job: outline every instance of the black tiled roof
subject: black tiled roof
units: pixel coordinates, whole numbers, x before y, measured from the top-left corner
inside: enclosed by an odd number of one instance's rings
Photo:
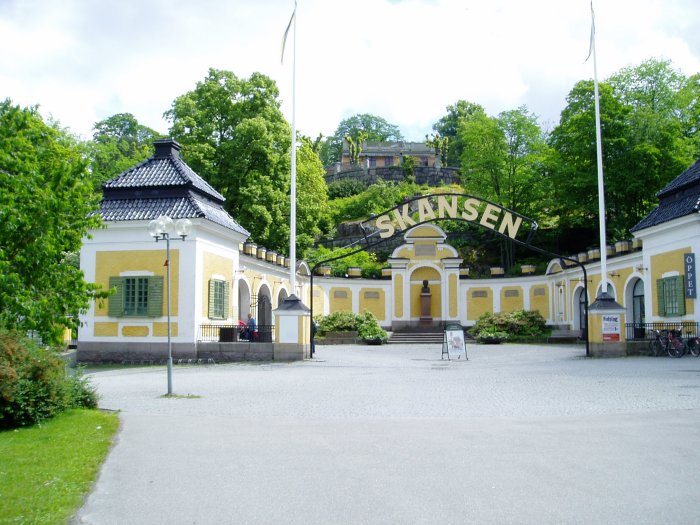
[[[629,230],[633,232],[661,224],[700,211],[700,160],[698,160],[660,191],[656,196],[660,198],[659,205],[637,224]]]
[[[182,218],[203,218],[247,236],[249,232],[234,220],[223,207],[224,198],[179,158],[180,145],[172,139],[163,139],[155,142],[156,151],[153,157],[127,170],[115,178],[103,184],[103,197],[98,214],[106,221],[153,220],[162,215],[170,216],[174,220]]]
[[[203,179],[198,175],[177,156],[160,158],[153,157],[127,170],[115,178],[105,183],[102,187],[106,192],[115,189],[166,187],[192,187],[213,199],[222,202],[226,199]]]
[[[689,186],[699,185],[700,179],[700,158],[695,163],[678,176],[658,193],[657,197],[662,198],[668,194],[675,193]]]

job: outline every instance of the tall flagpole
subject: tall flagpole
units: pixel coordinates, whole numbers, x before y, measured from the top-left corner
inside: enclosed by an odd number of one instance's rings
[[[599,96],[597,72],[597,64],[595,44],[595,16],[593,8],[593,3],[591,0],[591,15],[592,19],[590,47],[589,54],[593,56],[594,76],[595,121],[596,133],[597,165],[598,187],[599,220],[600,240],[601,282],[601,293],[608,291],[607,262],[606,222],[605,215],[604,181],[603,170],[602,147]]]
[[[290,247],[289,251],[290,271],[290,282],[291,294],[296,294],[296,141],[295,104],[295,76],[296,48],[296,14],[297,2],[295,1],[295,7],[289,23],[285,32],[282,49],[282,61],[284,56],[284,49],[288,32],[293,23],[292,78],[292,113],[291,132],[292,136],[291,153],[291,170],[290,193]]]

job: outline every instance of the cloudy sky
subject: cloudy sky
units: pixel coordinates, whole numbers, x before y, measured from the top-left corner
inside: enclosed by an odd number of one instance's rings
[[[593,60],[584,63],[590,43],[590,0],[299,0],[297,12],[296,69],[296,124],[305,135],[332,134],[341,120],[358,113],[373,113],[399,126],[407,140],[421,140],[450,105],[461,99],[482,104],[490,115],[526,104],[549,129],[556,124],[566,96],[576,81],[593,77]],[[242,78],[257,70],[275,80],[280,88],[283,112],[291,122],[292,65],[290,44],[284,65],[280,63],[282,37],[295,3],[289,0],[0,0],[0,100],[9,97],[19,105],[35,105],[82,137],[90,137],[93,123],[117,113],[130,112],[142,123],[166,134],[169,124],[161,117],[177,96],[194,88],[211,67],[230,70]],[[700,72],[700,6],[696,0],[597,0],[594,4],[596,15],[596,46],[599,79],[652,57],[671,59],[674,67],[687,75]]]

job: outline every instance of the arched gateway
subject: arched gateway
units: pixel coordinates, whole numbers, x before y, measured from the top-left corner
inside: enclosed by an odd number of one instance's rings
[[[392,331],[413,326],[441,325],[447,322],[455,322],[464,317],[474,318],[488,311],[515,309],[539,307],[549,308],[549,301],[538,301],[538,297],[547,296],[545,287],[513,286],[500,289],[491,287],[470,289],[464,298],[460,296],[459,280],[461,259],[457,251],[446,242],[447,234],[436,224],[442,221],[458,221],[473,224],[536,252],[558,258],[561,264],[579,265],[583,272],[583,298],[588,295],[586,269],[578,260],[556,254],[532,245],[531,241],[538,226],[535,221],[494,203],[466,194],[448,193],[415,197],[377,216],[373,216],[361,223],[364,238],[352,252],[317,262],[312,269],[310,278],[312,290],[314,275],[318,267],[361,251],[370,249],[403,236],[403,244],[394,249],[388,260],[391,272],[393,305],[389,305]],[[579,318],[579,325],[585,328],[588,311],[586,302]],[[337,290],[331,294],[331,304],[334,297],[348,297],[347,292]],[[314,306],[311,300],[311,316]]]

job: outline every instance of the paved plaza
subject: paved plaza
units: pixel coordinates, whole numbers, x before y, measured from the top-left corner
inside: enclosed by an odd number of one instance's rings
[[[641,357],[614,359],[585,359],[582,345],[468,345],[469,360],[441,360],[440,345],[386,346],[317,346],[316,359],[292,363],[248,363],[174,367],[173,384],[177,398],[162,398],[168,386],[164,366],[91,371],[104,409],[120,410],[121,428],[93,491],[73,521],[97,525],[154,524],[589,524],[695,524],[700,522],[700,359],[686,356],[680,359]]]

